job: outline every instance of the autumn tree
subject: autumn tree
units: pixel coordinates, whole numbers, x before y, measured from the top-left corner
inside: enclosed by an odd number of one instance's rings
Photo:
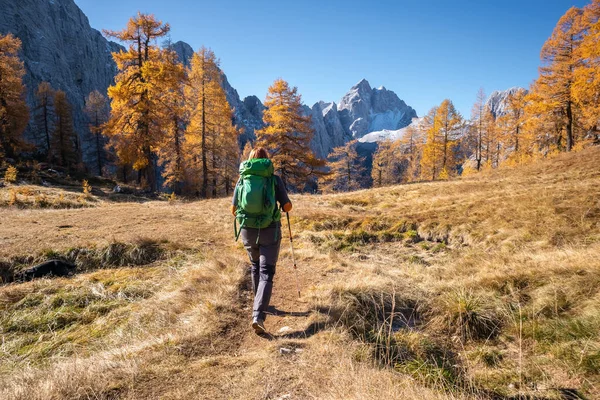
[[[262,129],[256,131],[257,143],[270,151],[277,171],[286,185],[300,190],[304,188],[311,178],[315,178],[323,175],[322,169],[325,164],[324,160],[318,159],[310,148],[310,143],[313,136],[313,131],[310,124],[310,116],[303,116],[301,97],[297,92],[297,87],[291,88],[285,80],[277,79],[269,89],[265,103],[266,109],[263,115],[263,120],[266,126]]]
[[[483,151],[484,125],[486,99],[486,95],[484,89],[480,88],[477,94],[475,102],[472,109],[471,120],[472,125],[470,130],[471,134],[471,137],[469,141],[473,151],[476,163],[476,169],[479,171],[482,165]]]
[[[222,86],[222,76],[217,58],[212,50],[203,47],[193,55],[188,72],[188,83],[185,88],[186,108],[189,115],[189,123],[186,130],[186,152],[189,170],[188,181],[199,193],[201,197],[217,196],[222,188],[227,194],[232,190],[239,158],[239,150],[237,143],[239,133],[232,121],[232,111]]]
[[[51,154],[51,139],[54,117],[54,99],[55,91],[48,82],[40,82],[36,91],[36,121],[37,129],[41,132],[43,136],[42,140],[44,141],[47,159],[50,160]]]
[[[373,155],[371,175],[373,186],[380,187],[398,183],[400,182],[400,147],[398,141],[386,140],[377,143],[377,149]]]
[[[323,177],[323,184],[322,189],[327,192],[349,191],[360,189],[363,185],[366,172],[364,157],[359,156],[356,148],[358,142],[354,140],[342,146],[333,149],[328,158],[328,164],[329,174]]]
[[[582,19],[585,33],[579,47],[574,50],[579,61],[574,71],[573,94],[581,109],[582,117],[582,122],[587,130],[589,131],[596,141],[600,141],[600,0],[593,0],[593,2],[584,8]]]
[[[440,108],[436,106],[431,109],[424,120],[424,129],[426,133],[426,140],[423,149],[421,161],[421,175],[424,180],[434,180],[438,179],[442,170],[443,138],[442,140],[440,121],[438,114]]]
[[[78,141],[78,137],[74,129],[72,114],[72,108],[67,99],[65,92],[57,90],[54,97],[55,117],[54,131],[52,135],[51,148],[52,160],[61,166],[73,168],[80,162],[80,150]]]
[[[12,158],[16,156],[19,151],[23,150],[26,146],[22,138],[22,134],[27,126],[29,118],[29,112],[25,100],[24,92],[25,88],[22,82],[22,78],[25,73],[23,62],[19,58],[18,53],[21,47],[21,41],[11,34],[5,35],[0,35],[0,161],[5,156]]]
[[[185,67],[178,61],[176,52],[169,47],[160,53],[160,62],[150,64],[154,70],[150,74],[156,78],[150,84],[153,91],[159,96],[156,113],[158,117],[162,131],[157,148],[158,150],[159,163],[163,168],[162,175],[165,180],[164,185],[171,188],[176,194],[181,194],[185,177],[185,162],[184,157],[185,127],[187,123],[185,116],[184,87],[186,82]]]
[[[419,179],[420,171],[420,165],[423,143],[423,135],[420,129],[420,126],[411,124],[405,130],[404,134],[398,141],[400,156],[403,161],[403,167],[402,182],[412,182]]]
[[[500,134],[500,140],[503,150],[509,153],[508,157],[514,160],[519,160],[524,152],[529,148],[529,144],[525,143],[523,136],[523,128],[525,121],[525,112],[527,93],[525,89],[520,88],[515,91],[508,94],[505,103],[505,113],[497,118],[497,123]]]
[[[156,176],[157,152],[162,139],[164,121],[159,114],[161,94],[164,86],[155,80],[159,79],[156,72],[161,70],[156,64],[161,64],[161,50],[155,43],[157,39],[166,35],[171,27],[156,19],[153,15],[139,13],[129,20],[126,28],[121,31],[105,31],[105,34],[128,44],[128,50],[113,53],[113,58],[117,65],[118,73],[115,79],[115,84],[108,89],[108,94],[111,100],[111,114],[105,132],[112,140],[119,156],[133,164],[133,168],[143,174],[147,185],[154,191],[158,190]]]
[[[456,148],[463,124],[463,118],[450,100],[445,99],[438,108],[436,115],[439,121],[439,133],[441,144],[440,148],[441,156],[440,177],[445,179],[456,174]]]
[[[541,54],[542,64],[537,88],[543,102],[552,105],[553,113],[559,115],[564,122],[565,138],[564,150],[571,151],[576,140],[576,135],[578,112],[574,91],[574,83],[575,79],[574,72],[581,62],[577,55],[579,47],[583,39],[582,10],[573,6],[559,21],[551,36],[544,44]],[[558,147],[563,147],[561,142]]]
[[[92,91],[86,99],[84,111],[88,118],[90,132],[94,135],[96,163],[98,171],[98,175],[102,176],[105,163],[107,158],[105,150],[106,142],[103,133],[104,125],[108,118],[108,101],[105,95],[96,90]]]

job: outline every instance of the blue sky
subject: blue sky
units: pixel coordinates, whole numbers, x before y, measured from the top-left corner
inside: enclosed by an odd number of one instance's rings
[[[483,86],[487,94],[514,86],[528,86],[537,75],[540,49],[560,17],[572,6],[581,7],[590,2],[585,0],[506,0],[502,1],[452,0],[409,1],[403,0],[342,1],[332,0],[279,1],[129,0],[75,0],[96,29],[122,29],[129,18],[139,11],[155,14],[160,19],[171,24],[172,41],[184,40],[197,49],[202,45],[212,48],[221,60],[221,66],[242,98],[253,93],[263,100],[269,86],[279,76],[298,88],[306,104],[311,105],[320,100],[337,102],[352,85],[365,78],[375,87],[383,86],[394,91],[421,115],[447,97],[451,99],[462,113],[468,117],[478,89]]]

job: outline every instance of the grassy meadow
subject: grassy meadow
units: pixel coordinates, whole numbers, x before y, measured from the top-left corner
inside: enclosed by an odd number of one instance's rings
[[[592,148],[516,168],[505,168],[446,182],[411,184],[332,195],[294,195],[292,216],[301,298],[297,299],[296,282],[285,234],[275,281],[272,315],[265,321],[270,337],[260,338],[250,331],[251,295],[244,247],[233,240],[233,223],[227,199],[196,201],[146,199],[128,195],[110,195],[97,185],[86,195],[79,186],[12,184],[0,189],[0,274],[5,282],[17,271],[49,258],[62,258],[77,265],[75,276],[0,285],[0,399],[174,399],[205,398],[294,399],[519,399],[591,399],[600,397],[600,148]]]

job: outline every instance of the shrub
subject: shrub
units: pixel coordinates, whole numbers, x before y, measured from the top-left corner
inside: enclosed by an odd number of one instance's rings
[[[7,183],[15,183],[17,180],[18,171],[17,170],[14,166],[9,166],[6,171],[4,177],[4,182]]]

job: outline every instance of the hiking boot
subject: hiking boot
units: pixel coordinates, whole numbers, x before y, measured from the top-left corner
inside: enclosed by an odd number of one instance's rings
[[[254,319],[252,324],[252,328],[253,328],[256,334],[262,334],[266,333],[266,330],[264,326],[264,321],[260,319]]]

